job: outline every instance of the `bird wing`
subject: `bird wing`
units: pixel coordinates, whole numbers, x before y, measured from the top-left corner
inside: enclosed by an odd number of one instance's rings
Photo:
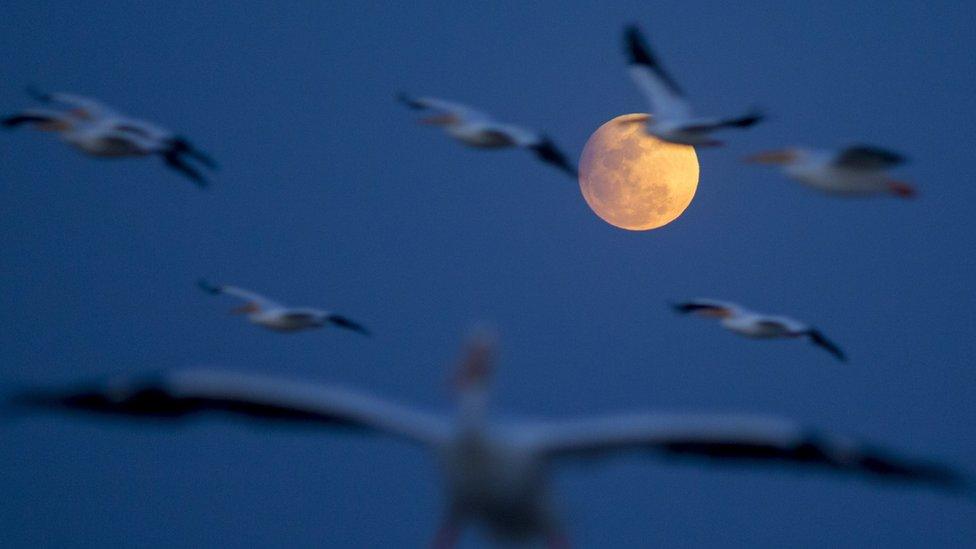
[[[17,114],[11,115],[0,119],[0,123],[5,127],[14,127],[29,123],[38,123],[49,122],[57,120],[65,120],[69,117],[62,112],[48,109],[27,109]]]
[[[817,346],[823,348],[829,352],[842,362],[846,362],[847,360],[846,356],[842,349],[823,335],[823,333],[816,329],[810,329],[805,333],[812,343]]]
[[[82,110],[93,118],[99,119],[119,116],[118,113],[104,104],[94,99],[67,93],[50,93],[42,92],[30,86],[27,93],[37,100],[44,103],[59,103],[73,108]]]
[[[462,104],[431,97],[414,97],[402,93],[397,96],[399,100],[411,108],[417,110],[426,110],[430,109],[452,114],[460,118],[469,123],[474,123],[478,122],[487,123],[491,121],[491,117],[482,112]]]
[[[906,158],[901,154],[891,151],[875,147],[863,145],[857,145],[842,149],[834,161],[835,165],[842,167],[856,169],[883,169],[892,167],[906,162]]]
[[[205,280],[201,279],[197,283],[203,290],[214,295],[221,294],[231,295],[246,301],[256,303],[263,310],[283,308],[281,304],[254,292],[239,287],[226,285],[214,285]]]
[[[641,414],[561,423],[536,427],[527,438],[533,451],[550,458],[596,456],[627,451],[650,451],[666,457],[692,457],[709,458],[725,462],[778,463],[789,466],[849,473],[861,476],[927,483],[947,487],[960,486],[963,482],[961,476],[947,468],[936,464],[905,460],[845,438],[818,434],[781,419],[756,416],[727,416]]]
[[[707,133],[716,130],[727,128],[746,128],[754,125],[763,120],[764,116],[759,110],[753,110],[738,117],[722,119],[704,120],[695,121],[689,124],[682,126],[681,129],[688,132],[700,132]]]
[[[724,301],[709,299],[694,299],[689,301],[674,303],[671,305],[676,312],[682,313],[686,313],[703,310],[727,310],[734,313],[745,311],[744,308],[734,303]]]
[[[176,420],[212,414],[220,414],[287,423],[347,427],[365,431],[384,433],[424,444],[437,444],[448,436],[449,425],[442,418],[387,402],[372,396],[336,387],[289,381],[260,376],[209,370],[190,370],[165,373],[147,378],[125,377],[77,389],[59,390],[46,389],[25,391],[13,396],[11,403],[30,409],[35,408],[65,411],[82,411],[112,415]]]
[[[628,57],[630,74],[635,83],[651,104],[651,108],[656,119],[661,120],[685,120],[690,118],[691,114],[690,106],[684,97],[684,93],[670,75],[665,71],[648,46],[637,26],[630,26],[625,31],[625,44]]]
[[[331,323],[341,328],[347,329],[361,334],[367,336],[372,336],[371,332],[361,324],[342,315],[332,313],[328,313],[325,318]]]

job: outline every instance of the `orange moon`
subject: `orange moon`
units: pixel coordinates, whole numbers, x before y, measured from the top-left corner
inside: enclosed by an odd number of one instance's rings
[[[598,128],[586,142],[579,164],[579,183],[585,201],[598,216],[611,225],[633,231],[641,231],[659,228],[678,218],[690,204],[695,194],[699,178],[699,165],[694,147],[669,143],[646,134],[643,124],[631,122],[635,118],[645,116],[641,114],[629,114],[617,117]]]

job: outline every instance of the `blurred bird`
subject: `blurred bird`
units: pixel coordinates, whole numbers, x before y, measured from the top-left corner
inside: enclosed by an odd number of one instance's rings
[[[520,127],[498,122],[481,112],[463,105],[429,97],[412,97],[401,93],[396,97],[411,109],[418,110],[435,110],[438,114],[422,119],[421,123],[441,126],[448,135],[468,146],[487,149],[519,147],[533,151],[539,159],[554,166],[575,177],[578,171],[547,136]]]
[[[318,309],[287,307],[254,292],[233,286],[221,285],[214,285],[202,279],[197,284],[206,292],[214,295],[225,294],[245,300],[246,304],[233,310],[234,314],[247,314],[248,321],[276,332],[296,332],[304,330],[323,327],[328,324],[369,336],[370,332],[366,328],[344,316]]]
[[[448,497],[442,523],[432,546],[440,548],[454,547],[464,527],[478,521],[495,537],[512,541],[545,537],[549,547],[568,547],[561,522],[550,504],[549,469],[553,464],[633,452],[664,458],[709,458],[710,463],[775,464],[796,469],[920,484],[950,490],[966,489],[966,482],[958,473],[939,465],[900,459],[846,438],[811,431],[781,419],[753,416],[640,413],[575,420],[496,423],[488,418],[488,392],[495,354],[492,338],[481,335],[469,343],[453,380],[458,396],[458,412],[454,420],[408,408],[365,394],[330,386],[320,386],[217,371],[188,371],[167,373],[146,379],[125,377],[97,385],[70,390],[28,390],[12,398],[12,404],[34,408],[177,420],[214,413],[287,423],[328,426],[393,435],[432,450],[440,460]]]
[[[720,319],[721,325],[728,330],[744,336],[761,339],[780,338],[807,338],[811,343],[824,349],[841,361],[846,363],[846,356],[840,348],[829,340],[818,330],[789,317],[768,315],[752,311],[734,303],[705,299],[692,300],[672,305],[675,311],[682,314],[693,313],[703,317]]]
[[[0,119],[0,125],[10,128],[31,124],[40,131],[56,131],[62,140],[88,155],[104,158],[139,157],[157,154],[163,158],[167,166],[181,173],[200,187],[206,187],[207,181],[198,169],[188,162],[191,158],[209,169],[216,169],[217,165],[210,157],[193,147],[187,140],[148,122],[123,115],[92,99],[66,93],[43,93],[30,88],[28,93],[41,103],[65,106],[66,110],[46,109],[28,109],[16,114]]]
[[[747,162],[780,165],[785,175],[806,185],[830,194],[854,196],[875,195],[892,195],[902,198],[913,198],[916,194],[914,187],[907,183],[891,179],[887,170],[904,163],[906,159],[898,153],[866,145],[856,145],[840,150],[817,150],[802,148],[794,148],[764,152],[746,158]]]
[[[665,141],[694,146],[718,146],[724,143],[712,138],[710,134],[717,130],[728,128],[744,128],[752,126],[764,118],[757,110],[736,118],[703,118],[695,117],[684,93],[674,80],[663,68],[651,51],[638,28],[634,26],[630,26],[625,29],[625,45],[629,60],[629,71],[633,80],[650,103],[652,115],[633,119],[630,121],[645,123],[647,133]]]

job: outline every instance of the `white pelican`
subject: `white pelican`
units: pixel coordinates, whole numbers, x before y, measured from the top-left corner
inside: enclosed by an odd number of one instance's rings
[[[683,92],[672,77],[666,72],[653,54],[636,26],[629,26],[625,31],[626,50],[629,57],[629,71],[632,78],[651,105],[651,116],[636,119],[632,121],[646,123],[646,131],[657,138],[674,143],[696,146],[719,146],[723,143],[712,138],[710,134],[715,131],[726,128],[746,128],[758,123],[764,117],[761,113],[754,111],[740,117],[720,119],[695,117]]]
[[[683,314],[692,313],[705,317],[719,319],[722,326],[731,331],[744,336],[761,339],[778,338],[805,338],[815,345],[821,347],[829,352],[842,362],[846,362],[846,356],[840,348],[828,339],[818,330],[802,322],[788,317],[762,314],[733,303],[706,299],[698,299],[672,305],[675,311]]]
[[[354,331],[367,336],[372,335],[365,327],[347,317],[319,309],[299,307],[287,307],[252,291],[233,286],[223,285],[215,285],[201,279],[197,284],[205,291],[213,295],[226,294],[245,300],[246,304],[231,311],[236,314],[246,314],[248,319],[252,323],[277,332],[294,332],[323,327],[327,324]]]
[[[422,119],[420,123],[442,126],[447,134],[464,144],[473,147],[489,149],[517,147],[532,150],[540,160],[553,165],[576,178],[577,170],[547,136],[516,126],[496,121],[484,113],[463,105],[429,97],[413,97],[401,93],[396,97],[413,110],[435,110],[438,114]]]
[[[841,195],[891,195],[903,198],[912,198],[917,193],[912,185],[892,179],[888,173],[889,169],[904,163],[906,159],[898,153],[866,145],[857,145],[838,150],[818,150],[803,148],[794,148],[764,152],[746,158],[750,163],[779,164],[786,175],[806,185],[827,193]]]
[[[494,422],[488,417],[488,382],[492,367],[492,348],[483,338],[470,345],[458,371],[459,410],[454,420],[405,407],[366,394],[331,386],[320,386],[217,371],[187,371],[166,373],[145,379],[127,377],[73,390],[31,390],[14,396],[11,403],[32,408],[86,411],[107,414],[177,420],[214,413],[277,421],[336,426],[392,435],[429,449],[439,458],[448,496],[442,523],[432,545],[438,548],[454,547],[464,527],[479,522],[500,540],[521,541],[544,537],[550,547],[567,547],[562,525],[551,504],[548,476],[550,466],[574,459],[589,459],[632,451],[663,458],[709,458],[709,463],[762,464],[926,485],[951,490],[967,488],[965,478],[941,465],[901,459],[846,438],[812,431],[788,421],[768,417],[748,416],[635,413],[568,421]]]
[[[29,88],[29,93],[37,100],[47,104],[68,106],[66,110],[46,109],[28,109],[0,120],[1,125],[10,128],[32,123],[39,130],[57,132],[62,140],[88,155],[104,158],[139,157],[151,155],[160,155],[169,167],[180,172],[200,187],[207,186],[207,180],[187,159],[195,160],[207,168],[216,169],[216,164],[209,156],[194,148],[187,140],[148,122],[123,115],[92,99],[65,93],[42,93]]]

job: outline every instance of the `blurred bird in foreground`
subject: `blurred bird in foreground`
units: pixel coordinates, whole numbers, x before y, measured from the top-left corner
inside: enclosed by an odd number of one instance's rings
[[[747,162],[780,165],[785,175],[808,186],[830,194],[852,196],[891,195],[903,198],[913,198],[917,193],[912,185],[891,178],[887,170],[904,163],[906,159],[898,153],[866,145],[856,145],[840,150],[818,150],[803,148],[794,148],[764,152],[746,158]]]
[[[369,336],[370,332],[362,325],[344,316],[318,309],[308,308],[287,307],[254,292],[233,286],[212,284],[202,278],[197,284],[206,292],[215,295],[225,294],[244,300],[246,304],[233,310],[234,314],[246,314],[248,319],[252,323],[276,332],[296,332],[304,330],[324,327],[328,324]]]
[[[401,406],[366,394],[331,386],[321,386],[218,371],[187,371],[167,373],[146,379],[126,377],[74,390],[34,390],[14,396],[12,403],[23,407],[175,420],[211,414],[235,415],[276,422],[341,427],[360,431],[386,433],[417,444],[433,452],[440,459],[448,496],[440,529],[434,539],[433,547],[454,547],[466,525],[481,523],[496,538],[514,541],[544,537],[551,548],[568,546],[562,525],[551,504],[548,474],[551,464],[603,457],[631,451],[662,458],[707,458],[709,462],[766,465],[925,485],[953,491],[967,487],[963,478],[951,470],[935,464],[904,460],[843,437],[818,433],[781,419],[753,416],[665,414],[644,412],[567,421],[494,422],[488,418],[489,384],[494,366],[494,338],[482,333],[468,344],[453,378],[458,400],[457,415],[452,419]]]
[[[17,114],[0,119],[0,125],[9,128],[30,124],[38,130],[57,132],[62,140],[88,155],[105,158],[141,157],[151,155],[160,155],[167,166],[179,172],[201,187],[207,186],[207,181],[201,172],[188,161],[192,159],[208,169],[216,169],[217,165],[210,157],[192,146],[187,140],[148,122],[123,115],[92,99],[66,93],[45,93],[29,88],[28,93],[39,102],[64,108],[27,109]]]
[[[541,160],[552,165],[573,176],[577,177],[577,171],[575,167],[547,136],[516,126],[497,122],[486,114],[463,105],[429,97],[413,97],[401,93],[396,97],[411,109],[437,111],[435,115],[421,119],[421,123],[441,126],[448,135],[468,146],[489,149],[518,147],[531,150]]]
[[[625,47],[628,58],[631,77],[650,103],[652,115],[634,119],[633,121],[645,123],[647,133],[665,141],[694,146],[720,146],[722,142],[711,138],[711,132],[727,128],[747,128],[761,121],[763,117],[757,110],[736,118],[705,118],[695,117],[683,91],[676,82],[664,69],[654,55],[636,26],[628,26],[625,31]]]
[[[820,331],[792,318],[758,313],[733,303],[706,299],[698,299],[672,305],[675,311],[682,314],[692,313],[703,317],[719,319],[722,326],[731,331],[744,336],[760,339],[781,338],[804,338],[829,352],[842,362],[846,362],[846,356],[840,348],[824,336]]]

